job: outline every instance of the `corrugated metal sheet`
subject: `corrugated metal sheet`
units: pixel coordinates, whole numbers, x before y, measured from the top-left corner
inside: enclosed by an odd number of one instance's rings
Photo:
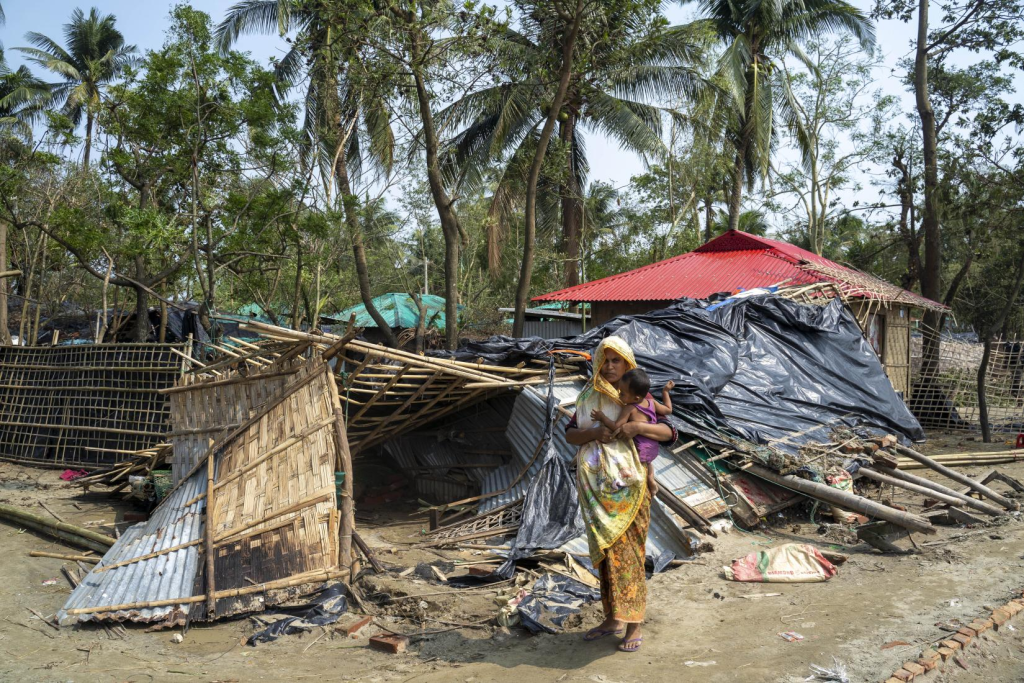
[[[770,286],[788,280],[787,285],[800,285],[831,281],[827,275],[808,272],[798,267],[801,262],[816,263],[861,277],[865,276],[794,245],[737,231],[729,231],[692,252],[633,270],[536,297],[534,301],[605,302],[618,301],[671,301],[686,297],[702,299],[719,292]],[[919,296],[905,291],[905,298],[917,300]]]
[[[475,495],[491,472],[489,468],[477,467],[461,469],[454,479],[450,471],[468,463],[480,464],[493,463],[497,468],[506,467],[510,457],[510,446],[504,432],[513,403],[505,396],[462,410],[459,418],[433,430],[417,432],[396,437],[384,443],[384,449],[412,479],[418,495],[432,502],[448,503]],[[424,476],[424,467],[429,468]]]
[[[78,621],[105,620],[150,622],[164,620],[176,611],[184,618],[189,606],[185,604],[110,613],[68,615],[68,610],[119,604],[186,598],[193,595],[194,584],[199,565],[199,544],[102,572],[92,571],[73,592],[56,618],[64,626]],[[129,527],[105,555],[98,568],[201,539],[203,535],[203,509],[206,499],[194,500],[206,491],[207,476],[205,471],[199,471],[174,490],[162,505],[157,508],[148,521]]]
[[[507,489],[532,457],[544,432],[546,399],[546,386],[539,389],[528,388],[517,397],[506,433],[515,455],[515,462],[487,473],[482,486],[483,493]],[[656,462],[656,475],[689,504],[694,505],[708,501],[721,501],[717,493],[681,464],[680,457],[690,457],[685,454],[678,456],[663,447]],[[648,554],[658,556],[667,549],[680,556],[686,554],[689,542],[687,536],[660,502],[656,501],[652,507],[651,525],[648,536]],[[510,490],[481,501],[479,512],[488,511],[522,497],[541,466],[539,457],[530,467],[526,475]],[[560,412],[553,433],[553,443],[556,453],[568,463],[575,458],[577,448],[565,441],[565,428],[570,418]],[[564,382],[553,385],[556,400],[560,405],[574,402],[584,384],[580,382]],[[579,555],[588,554],[586,538],[581,536],[562,547],[568,552]]]
[[[545,339],[553,339],[567,337],[574,337],[583,333],[582,321],[557,319],[549,320],[534,320],[526,319],[524,323],[524,337],[539,337]]]

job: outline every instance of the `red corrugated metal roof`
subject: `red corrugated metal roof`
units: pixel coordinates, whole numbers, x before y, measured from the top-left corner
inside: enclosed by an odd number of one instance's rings
[[[830,282],[826,275],[808,271],[799,267],[803,263],[808,262],[835,269],[863,278],[862,274],[791,244],[752,235],[738,231],[729,231],[692,252],[626,272],[536,297],[534,301],[606,302],[615,301],[658,301],[675,300],[686,297],[700,299],[719,292],[729,292],[779,284],[785,281],[786,286]],[[905,292],[899,297],[912,304],[933,303],[910,292]]]

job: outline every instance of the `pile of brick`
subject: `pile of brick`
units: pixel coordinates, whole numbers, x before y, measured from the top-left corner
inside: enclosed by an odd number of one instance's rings
[[[1018,597],[982,616],[973,620],[969,625],[962,627],[948,638],[944,638],[936,645],[923,651],[917,661],[908,661],[883,683],[906,683],[918,679],[935,670],[942,670],[951,661],[966,669],[966,663],[960,654],[973,644],[977,646],[979,636],[989,630],[999,631],[1014,617],[1024,610],[1024,597]]]

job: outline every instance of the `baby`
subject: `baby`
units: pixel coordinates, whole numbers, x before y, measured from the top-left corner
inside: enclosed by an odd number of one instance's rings
[[[657,402],[650,393],[650,379],[644,370],[636,368],[623,374],[620,385],[620,399],[624,405],[618,419],[614,421],[598,409],[592,411],[591,418],[600,422],[613,431],[631,421],[652,424],[657,422],[657,417],[671,414],[672,410],[670,391],[676,385],[671,381],[667,382],[662,391],[662,403]],[[652,497],[657,494],[659,488],[655,480],[652,464],[658,455],[659,443],[640,434],[633,438],[641,462],[646,467],[648,488]]]

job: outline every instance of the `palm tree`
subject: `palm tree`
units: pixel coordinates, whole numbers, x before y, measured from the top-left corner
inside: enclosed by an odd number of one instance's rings
[[[34,47],[17,48],[33,61],[61,77],[63,81],[52,85],[53,105],[63,107],[63,111],[77,127],[84,115],[86,119],[86,132],[83,165],[86,169],[89,163],[95,119],[102,97],[102,91],[105,86],[122,75],[125,69],[135,62],[136,46],[126,44],[123,36],[115,27],[115,15],[102,15],[93,7],[87,16],[77,7],[72,14],[70,22],[64,25],[65,48],[46,36],[33,32],[26,34],[26,38]]]
[[[874,44],[874,28],[863,12],[844,0],[701,0],[700,9],[725,47],[718,67],[730,84],[736,106],[729,136],[735,151],[731,193],[729,200],[729,229],[738,229],[744,180],[751,186],[756,175],[767,173],[771,153],[778,138],[778,118],[793,129],[802,145],[806,140],[793,115],[792,99],[781,63],[786,56],[793,56],[814,69],[798,44],[806,38],[831,33],[847,32],[857,38],[864,49],[871,50]]]
[[[343,39],[337,25],[347,11],[326,0],[243,0],[231,7],[216,31],[217,45],[222,52],[228,51],[241,35],[252,33],[277,33],[283,37],[293,30],[297,35],[289,50],[276,66],[275,71],[282,94],[301,82],[304,74],[309,73],[305,101],[303,161],[308,167],[319,165],[322,178],[330,190],[337,183],[337,196],[342,198],[346,228],[351,239],[361,298],[370,315],[384,334],[389,346],[398,346],[397,339],[373,303],[361,224],[356,205],[343,199],[352,196],[352,177],[361,172],[363,160],[378,170],[389,173],[393,162],[394,138],[386,103],[351,42]]]
[[[687,125],[694,124],[674,110],[661,107],[656,102],[704,100],[718,92],[699,71],[713,37],[705,26],[697,24],[669,27],[643,12],[601,16],[600,22],[585,22],[579,38],[576,65],[559,119],[558,142],[566,152],[566,166],[556,179],[549,179],[561,206],[541,217],[542,228],[560,218],[567,260],[566,287],[579,283],[579,239],[588,173],[585,133],[601,133],[617,141],[622,148],[650,159],[663,157],[668,150],[662,140],[662,123],[666,113]],[[501,58],[507,81],[472,93],[452,105],[440,118],[447,118],[451,126],[463,128],[455,138],[450,172],[468,186],[489,181],[487,170],[497,158],[506,163],[493,189],[493,208],[488,253],[493,257],[500,252],[493,244],[521,201],[515,171],[529,161],[552,98],[551,73],[557,73],[561,58],[560,45],[546,39],[545,25],[557,18],[525,13],[518,31],[508,28],[497,40],[492,52]],[[493,258],[488,265],[495,271],[499,265]]]

